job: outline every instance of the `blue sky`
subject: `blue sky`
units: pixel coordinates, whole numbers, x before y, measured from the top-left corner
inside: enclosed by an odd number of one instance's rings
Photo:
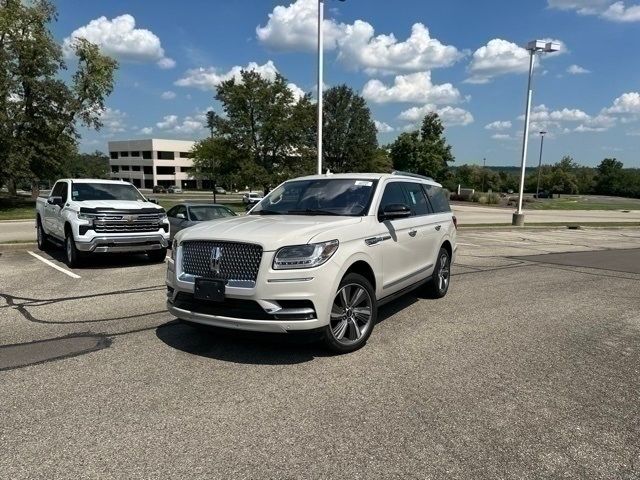
[[[481,163],[484,156],[488,165],[519,165],[526,83],[527,53],[520,47],[535,38],[562,42],[561,52],[543,57],[535,66],[532,131],[548,130],[544,161],[554,162],[567,153],[585,165],[595,165],[604,157],[615,156],[629,166],[640,167],[640,60],[640,4],[610,0],[534,0],[527,2],[502,1],[360,0],[326,0],[325,45],[325,84],[345,83],[364,95],[379,126],[379,142],[390,142],[401,132],[412,128],[423,114],[434,109],[441,114],[458,163]],[[245,67],[255,68],[267,77],[278,71],[290,81],[295,92],[315,90],[315,16],[317,0],[264,0],[108,1],[58,0],[59,20],[53,27],[56,38],[63,44],[75,36],[84,36],[120,60],[115,91],[108,100],[101,132],[83,132],[81,150],[106,150],[107,140],[152,137],[198,139],[206,135],[201,123],[205,110],[219,107],[213,99],[214,85]],[[538,133],[531,136],[529,165],[538,158]]]

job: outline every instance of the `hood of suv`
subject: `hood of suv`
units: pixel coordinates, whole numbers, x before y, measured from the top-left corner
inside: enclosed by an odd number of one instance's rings
[[[91,201],[85,201],[75,202],[77,206],[81,208],[98,209],[134,210],[150,209],[150,208],[162,211],[162,207],[150,202],[114,200],[93,200]]]
[[[255,243],[261,245],[265,251],[272,251],[284,246],[291,245],[306,244],[317,235],[331,229],[343,227],[356,224],[362,221],[361,217],[304,216],[292,215],[273,215],[269,216],[253,215],[247,215],[209,222],[204,222],[179,232],[176,236],[178,242],[197,240],[215,240],[237,242]]]

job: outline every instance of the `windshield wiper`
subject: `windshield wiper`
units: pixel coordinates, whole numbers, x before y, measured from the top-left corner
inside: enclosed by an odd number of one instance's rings
[[[326,210],[318,209],[306,209],[302,210],[291,210],[286,213],[290,214],[294,214],[313,215],[323,215],[338,216],[342,216],[342,214]]]
[[[249,213],[252,215],[280,215],[283,213],[278,211],[266,209],[261,209],[261,210]]]

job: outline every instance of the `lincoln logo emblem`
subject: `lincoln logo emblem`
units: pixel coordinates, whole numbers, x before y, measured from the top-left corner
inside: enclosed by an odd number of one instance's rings
[[[127,223],[133,223],[136,217],[132,216],[133,215],[129,215],[124,217]]]
[[[222,247],[216,247],[212,249],[210,259],[210,268],[211,272],[215,275],[220,275],[220,269],[222,257]]]

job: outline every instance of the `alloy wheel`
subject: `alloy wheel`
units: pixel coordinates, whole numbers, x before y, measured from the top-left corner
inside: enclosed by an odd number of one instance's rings
[[[351,345],[358,342],[372,327],[372,298],[364,287],[358,284],[353,283],[343,286],[337,293],[333,301],[330,317],[330,324],[331,332],[336,341],[344,345]]]
[[[440,257],[438,273],[438,287],[441,292],[445,292],[448,288],[450,277],[450,272],[449,257],[447,253],[442,253]]]

